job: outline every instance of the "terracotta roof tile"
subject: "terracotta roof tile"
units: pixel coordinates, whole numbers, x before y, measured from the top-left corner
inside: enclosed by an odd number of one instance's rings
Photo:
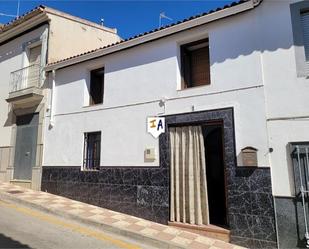
[[[0,27],[0,35],[3,31],[4,32],[13,26],[15,26],[24,21],[31,18],[32,16],[32,14],[34,14],[38,12],[43,12],[46,7],[42,5],[40,5],[35,8],[29,11],[18,17],[17,17],[9,22],[1,26]]]
[[[124,39],[119,42],[118,42],[111,44],[89,51],[79,54],[60,60],[49,64],[47,65],[52,65],[72,59],[78,57],[95,52],[99,50],[102,50],[128,41],[139,38],[148,34],[154,33],[168,28],[173,26],[178,25],[197,18],[204,16],[226,9],[242,4],[251,0],[241,0],[237,2],[233,2],[220,8],[199,14],[189,17],[180,21],[170,24],[142,33],[139,34],[126,39]]]
[[[64,17],[70,19],[74,21],[80,22],[86,25],[91,25],[96,27],[97,28],[103,29],[110,32],[115,33],[116,33],[115,29],[109,28],[93,22],[79,17],[74,16],[69,14],[43,5],[40,5],[35,8],[14,19],[7,23],[2,26],[0,24],[0,35],[13,27],[17,26],[23,22],[30,19],[34,16],[41,13],[56,15]]]

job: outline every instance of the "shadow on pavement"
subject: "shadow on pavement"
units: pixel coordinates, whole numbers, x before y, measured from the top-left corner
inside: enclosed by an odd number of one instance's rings
[[[9,237],[4,236],[6,235],[0,234],[0,247],[1,249],[3,248],[7,249],[8,248],[21,249],[25,249],[32,248],[27,245],[25,245],[17,241],[16,241]]]

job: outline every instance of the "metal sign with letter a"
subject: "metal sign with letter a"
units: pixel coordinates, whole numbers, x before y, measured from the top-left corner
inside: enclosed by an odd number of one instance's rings
[[[164,133],[165,131],[165,118],[163,117],[148,117],[147,120],[147,130],[153,137],[158,138],[160,134]]]

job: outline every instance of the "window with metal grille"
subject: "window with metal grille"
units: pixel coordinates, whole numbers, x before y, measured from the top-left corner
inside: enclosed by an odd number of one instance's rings
[[[305,11],[301,12],[301,20],[303,35],[304,48],[305,52],[306,67],[306,71],[309,72],[309,11]]]
[[[101,132],[93,132],[89,133],[85,133],[84,136],[84,153],[83,166],[83,170],[99,170],[100,166],[101,143]]]
[[[90,88],[90,105],[94,105],[103,103],[104,89],[104,68],[99,68],[101,69],[98,69],[91,71]]]
[[[210,73],[209,50],[209,44],[208,39],[202,40],[183,45],[181,47],[181,62],[182,82],[183,88],[187,88],[199,86],[206,85],[210,84]]]
[[[309,198],[309,142],[298,142],[294,143],[290,143],[292,163],[293,164],[294,174],[295,197],[296,196],[295,200],[295,204],[298,205],[297,200],[303,204],[298,206],[303,208],[303,216],[299,216],[300,220],[298,223],[299,231],[304,232],[304,236],[300,235],[307,239],[306,240],[307,246],[306,244],[307,249],[309,245],[309,206],[308,202]]]

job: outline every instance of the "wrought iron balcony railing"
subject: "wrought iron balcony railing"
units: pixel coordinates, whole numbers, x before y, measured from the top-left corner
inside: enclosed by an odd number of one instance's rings
[[[10,82],[10,92],[13,92],[21,90],[32,87],[40,87],[41,75],[41,69],[40,65],[36,64],[29,66],[13,72],[11,73]]]

